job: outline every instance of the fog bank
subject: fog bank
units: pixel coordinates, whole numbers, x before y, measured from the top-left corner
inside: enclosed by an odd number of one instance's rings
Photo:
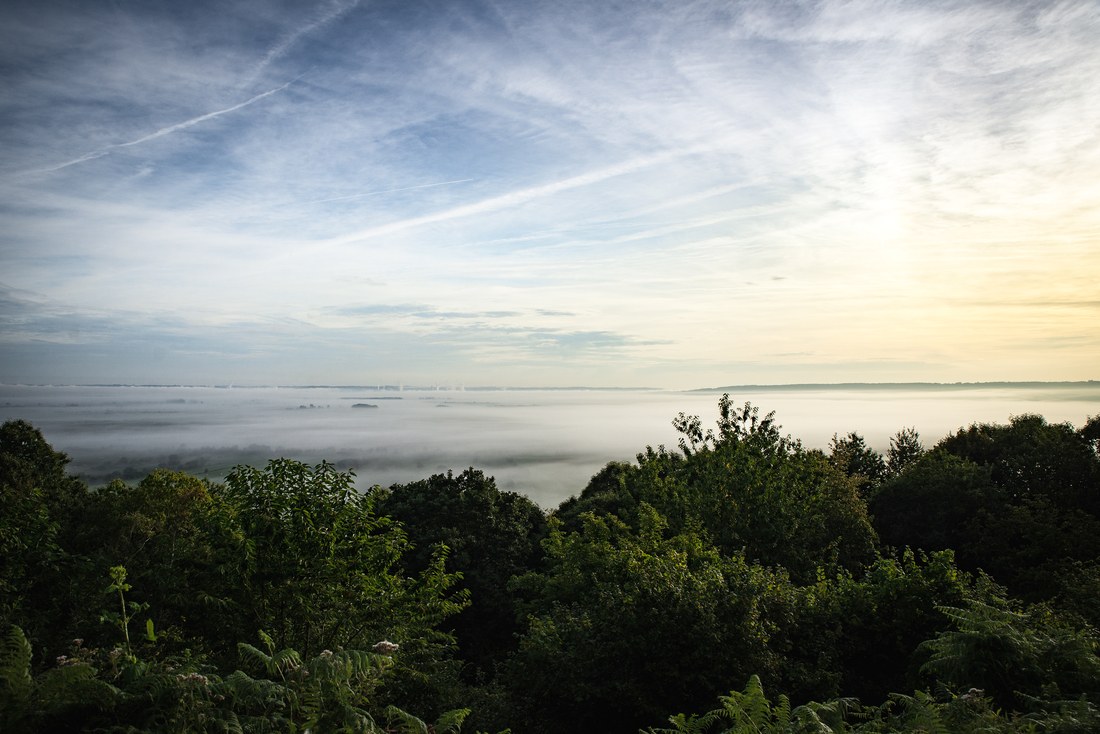
[[[499,487],[527,495],[547,509],[583,489],[590,477],[610,460],[630,460],[647,445],[677,444],[671,421],[681,411],[702,416],[704,425],[714,425],[720,392],[679,392],[652,390],[421,390],[351,387],[264,387],[260,388],[81,386],[5,386],[0,386],[0,420],[25,419],[41,429],[54,448],[71,455],[70,470],[96,485],[117,477],[133,481],[162,466],[218,480],[236,464],[263,465],[269,458],[286,457],[314,463],[324,459],[356,472],[358,486],[414,481],[439,472],[475,467],[495,476]],[[806,386],[729,388],[735,404],[750,401],[764,412],[774,411],[781,428],[811,447],[826,448],[833,433],[860,432],[875,449],[886,450],[891,435],[904,426],[916,427],[927,446],[972,421],[1004,422],[1017,413],[1042,413],[1049,421],[1083,424],[1088,415],[1100,413],[1100,383],[990,385],[986,386]]]

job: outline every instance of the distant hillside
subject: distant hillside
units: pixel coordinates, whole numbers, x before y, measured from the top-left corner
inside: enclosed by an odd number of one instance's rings
[[[933,391],[989,389],[1033,389],[1056,388],[1094,388],[1100,390],[1100,380],[1047,382],[1039,381],[1017,382],[965,382],[945,383],[923,382],[873,383],[852,382],[848,383],[803,383],[768,385],[751,384],[701,388],[689,391],[694,393],[743,392],[793,392],[802,391],[853,390],[883,391],[888,390],[926,390]]]

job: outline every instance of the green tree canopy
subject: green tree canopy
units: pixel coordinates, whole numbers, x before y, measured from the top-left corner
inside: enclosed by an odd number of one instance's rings
[[[900,430],[890,439],[890,446],[886,454],[887,475],[895,477],[914,464],[924,455],[925,449],[915,428],[908,427]]]
[[[406,571],[419,572],[430,567],[435,547],[442,544],[448,548],[447,567],[463,572],[459,587],[469,591],[471,604],[452,620],[463,658],[483,671],[514,646],[514,635],[520,631],[514,597],[507,587],[512,576],[540,567],[542,554],[541,541],[547,534],[546,517],[537,504],[520,494],[498,490],[493,478],[470,467],[456,476],[451,472],[408,484],[392,486],[389,490],[380,492],[376,510],[402,523],[414,547],[404,555]]]
[[[68,619],[69,612],[64,595],[57,593],[68,586],[71,564],[64,549],[73,530],[78,525],[87,490],[84,484],[67,473],[68,456],[52,448],[40,431],[25,421],[15,420],[0,425],[0,625],[23,624],[37,645]]]
[[[934,450],[911,464],[908,469],[885,482],[869,503],[876,527],[883,541],[896,546],[909,545],[927,550],[953,548],[964,568],[986,570],[1018,596],[1032,601],[1068,596],[1061,580],[1066,569],[1094,562],[1100,553],[1100,516],[1097,512],[1100,495],[1100,460],[1084,431],[1077,431],[1069,424],[1049,424],[1040,415],[1015,416],[1008,425],[975,424],[941,440]]]
[[[699,531],[724,554],[744,553],[748,560],[785,567],[797,581],[812,581],[820,570],[857,569],[873,558],[875,536],[855,481],[836,468],[821,452],[805,450],[800,443],[781,435],[772,415],[761,418],[758,410],[749,404],[737,410],[726,395],[719,402],[718,430],[703,431],[699,418],[681,415],[673,422],[681,433],[680,452],[649,448],[637,457],[637,465],[610,464],[598,474],[577,500],[564,503],[557,514],[568,527],[575,527],[582,512],[615,514],[628,524],[636,524],[640,504],[648,504],[669,522],[670,532]]]
[[[789,582],[783,572],[748,563],[742,554],[722,555],[688,532],[665,538],[666,525],[654,508],[643,505],[639,513],[641,526],[633,530],[614,517],[585,516],[580,532],[566,532],[555,522],[546,543],[546,569],[517,581],[519,588],[531,599],[529,627],[507,668],[505,681],[520,710],[523,731],[540,732],[580,731],[629,732],[670,710],[700,706],[724,689],[727,681],[745,677],[751,671],[774,673],[778,662],[768,648],[770,606],[788,604]]]
[[[1040,415],[1026,414],[1013,417],[1009,424],[975,424],[941,440],[937,447],[980,465],[990,467],[993,482],[1006,493],[1006,501],[1013,502],[1038,495],[1046,497],[1062,508],[1075,508],[1100,516],[1100,459],[1087,437],[1088,429],[1077,430],[1069,423],[1050,424]]]
[[[859,433],[852,431],[842,438],[835,433],[830,442],[830,462],[855,481],[862,496],[867,497],[888,474],[887,462],[880,453],[867,446],[863,437]]]
[[[227,478],[219,493],[235,513],[235,524],[243,535],[246,552],[237,601],[247,627],[237,639],[254,639],[257,630],[263,630],[279,643],[312,655],[323,648],[368,647],[383,638],[413,647],[447,642],[433,630],[447,617],[465,607],[465,595],[452,593],[456,575],[445,572],[443,554],[436,554],[421,575],[412,579],[402,572],[401,559],[411,548],[404,529],[392,519],[375,512],[373,494],[356,492],[351,472],[342,472],[326,462],[314,466],[278,458],[264,468],[236,467]]]

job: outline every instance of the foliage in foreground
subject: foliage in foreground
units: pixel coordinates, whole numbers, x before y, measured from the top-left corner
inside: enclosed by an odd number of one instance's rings
[[[550,516],[475,469],[358,493],[348,472],[281,459],[261,468],[237,467],[222,485],[160,469],[134,485],[117,482],[92,491],[64,471],[67,459],[21,420],[0,428],[0,731],[450,731],[505,728],[538,734],[575,731],[632,732],[665,720],[674,728],[650,731],[1068,732],[1100,730],[1096,598],[1100,591],[1100,419],[1079,430],[1026,415],[1005,426],[975,425],[925,450],[913,429],[899,431],[882,457],[854,431],[834,439],[829,453],[805,449],[749,404],[737,409],[723,396],[716,429],[704,430],[698,417],[678,416],[679,450],[646,448],[635,463],[612,462]]]
[[[952,624],[922,645],[929,655],[922,668],[936,694],[918,690],[911,696],[894,693],[880,706],[862,706],[854,699],[835,698],[825,703],[811,703],[792,708],[787,696],[780,694],[774,704],[767,699],[759,676],[751,676],[744,690],[720,697],[721,707],[702,714],[678,714],[669,718],[672,728],[647,730],[653,734],[688,732],[698,734],[872,732],[1092,732],[1100,730],[1100,658],[1096,636],[1091,632],[1069,628],[1040,607],[1018,612],[1002,597],[990,603],[970,599],[964,608],[943,608]]]
[[[670,727],[650,727],[644,734],[1019,734],[1034,734],[1038,732],[1057,732],[1063,734],[1087,734],[1100,728],[1100,710],[1084,699],[1054,702],[1027,714],[1006,714],[980,689],[972,688],[961,695],[943,687],[937,695],[918,690],[912,695],[894,694],[879,706],[862,706],[854,699],[839,698],[823,703],[811,702],[793,708],[786,695],[779,694],[774,703],[765,695],[759,676],[752,676],[743,690],[719,697],[720,707],[701,714],[677,714],[669,717]]]
[[[385,707],[384,717],[377,717],[366,705],[393,664],[389,645],[376,646],[379,652],[355,650],[323,651],[308,659],[292,649],[277,650],[269,636],[261,635],[264,650],[242,642],[239,647],[244,667],[225,676],[178,661],[145,661],[116,648],[105,654],[79,646],[74,656],[37,675],[32,673],[30,644],[19,627],[11,627],[0,651],[0,730],[30,732],[101,730],[135,732],[350,732],[368,734],[439,732],[458,732],[469,710],[461,709],[444,712],[430,729],[426,723],[394,706]]]

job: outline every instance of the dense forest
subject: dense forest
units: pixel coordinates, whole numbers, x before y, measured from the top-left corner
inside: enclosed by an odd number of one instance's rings
[[[1100,415],[1078,428],[1023,414],[1004,424],[975,424],[926,447],[914,429],[899,430],[885,455],[869,448],[859,433],[837,434],[826,451],[806,448],[752,405],[736,406],[724,395],[713,429],[697,416],[678,415],[678,447],[645,447],[634,462],[610,462],[577,494],[549,513],[475,469],[359,492],[350,472],[283,459],[235,469],[220,483],[161,469],[136,482],[92,488],[66,471],[67,460],[29,423],[11,420],[0,428],[0,721],[2,732],[583,732],[1100,732]]]

